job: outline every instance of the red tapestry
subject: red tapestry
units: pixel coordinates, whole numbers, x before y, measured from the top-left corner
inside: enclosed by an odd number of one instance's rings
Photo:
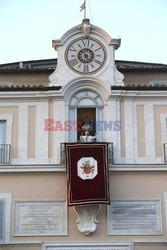
[[[67,187],[68,199],[68,205],[71,206],[93,204],[109,204],[110,202],[109,194],[108,167],[108,143],[65,143],[66,157],[67,177],[68,183]]]

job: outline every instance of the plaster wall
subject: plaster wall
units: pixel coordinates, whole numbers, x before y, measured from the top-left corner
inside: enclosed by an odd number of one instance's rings
[[[150,240],[167,240],[165,216],[164,200],[163,202],[164,193],[167,189],[166,175],[162,172],[110,172],[110,188],[111,200],[146,199],[161,199],[162,208],[163,234],[155,236],[108,236],[107,233],[107,207],[103,204],[97,218],[99,222],[97,229],[92,235],[86,236],[78,231],[76,222],[77,216],[72,206],[68,208],[68,236],[36,237],[37,236],[29,237],[13,236],[13,228],[14,212],[11,208],[12,213],[11,224],[11,240],[15,242],[26,241],[30,242],[35,241],[47,241],[51,242],[58,241],[58,242],[65,241],[84,242],[85,240],[89,242],[121,242],[119,241],[125,242],[139,240],[143,241]],[[53,200],[66,200],[67,194],[66,186],[67,187],[66,172],[58,173],[5,173],[1,173],[0,178],[0,189],[2,193],[12,193],[13,197],[13,201],[18,200],[24,201]]]
[[[28,135],[29,133],[28,140],[28,158],[35,158],[35,140],[36,124],[36,106],[29,106],[28,109],[28,113],[29,111],[28,115],[29,119],[28,120]]]
[[[15,73],[7,74],[9,73],[0,74],[0,85],[3,84],[9,85],[8,84],[16,86],[17,85],[26,85],[24,86],[31,85],[29,86],[36,85],[41,85],[48,86],[48,80],[49,74],[47,73],[43,73],[44,72],[40,73]]]
[[[126,163],[130,163],[130,158],[128,162],[128,157],[131,156],[131,163],[142,163],[146,162],[149,163],[153,163],[155,159],[156,163],[163,163],[164,152],[163,151],[163,144],[167,139],[167,130],[166,126],[167,114],[167,107],[165,99],[144,99],[136,98],[135,100],[126,98],[122,98],[120,104],[120,111],[121,129],[120,133],[121,149],[121,156],[123,160],[124,158]]]
[[[48,86],[49,78],[50,73],[45,73],[41,72],[41,73],[22,73],[1,74],[0,77],[0,84],[13,84],[14,86],[19,85],[26,85],[24,86],[31,85],[29,86],[35,85],[39,85]],[[163,72],[158,73],[152,72],[124,72],[124,81],[125,85],[132,84],[144,84],[148,85],[149,83],[149,81],[166,81],[167,79],[167,73]]]
[[[167,245],[165,244],[161,244],[163,243],[155,244],[154,246],[154,243],[152,243],[144,245],[144,242],[142,246],[140,245],[141,246],[136,245],[134,246],[134,250],[166,250],[167,249]]]
[[[156,151],[156,156],[158,157],[162,157],[163,153],[163,145],[162,147],[165,138],[163,138],[164,134],[163,136],[161,121],[161,114],[166,114],[167,116],[167,105],[155,105],[154,107],[155,123],[155,133],[156,149],[155,147]]]
[[[124,81],[125,85],[134,84],[138,85],[139,84],[144,84],[149,85],[149,81],[167,81],[167,73],[163,72],[158,73],[158,72],[156,73],[151,71],[150,73],[148,72],[125,72],[124,75]]]
[[[137,118],[138,134],[138,156],[140,157],[144,157],[146,156],[145,143],[146,145],[145,138],[145,128],[144,111],[144,105],[137,105]]]
[[[156,101],[138,100],[138,99],[130,101],[123,97],[120,101],[115,101],[112,97],[110,103],[114,103],[108,107],[106,115],[110,117],[111,115],[111,119],[106,118],[104,114],[103,120],[107,121],[107,119],[112,121],[119,120],[121,121],[121,131],[107,131],[109,140],[114,142],[115,149],[119,151],[115,153],[115,163],[123,163],[121,159],[125,159],[125,163],[135,163],[135,161],[140,162],[154,163],[155,158],[158,163],[163,163],[163,144],[166,139],[165,132],[165,117],[164,120],[164,129],[162,125],[162,116],[167,116],[167,106],[164,101],[154,100]],[[28,163],[27,160],[31,163],[38,161],[38,163],[48,163],[48,159],[52,159],[52,163],[60,163],[60,142],[64,142],[68,132],[60,131],[60,127],[57,127],[58,131],[45,131],[45,119],[53,119],[54,123],[53,126],[56,127],[56,121],[60,122],[64,127],[64,122],[67,118],[65,108],[65,104],[64,100],[42,99],[44,100],[31,101],[13,102],[1,104],[0,111],[0,115],[12,115],[11,138],[12,151],[11,158],[15,159],[14,164],[17,159],[17,163]],[[130,155],[132,157],[131,161],[127,159]],[[43,148],[44,154],[42,152],[39,148]],[[117,117],[113,116],[117,111]],[[130,117],[131,121],[127,118]],[[120,155],[117,153],[120,151]]]
[[[38,246],[33,246],[29,245],[31,246],[26,246],[26,244],[22,243],[24,244],[12,245],[8,245],[0,246],[0,250],[41,250],[41,244],[38,244]]]

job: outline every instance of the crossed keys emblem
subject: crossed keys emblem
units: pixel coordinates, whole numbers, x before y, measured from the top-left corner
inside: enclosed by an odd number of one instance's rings
[[[90,162],[89,160],[87,161],[86,161],[82,164],[81,169],[83,169],[83,172],[86,174],[90,174],[92,172],[93,174],[95,166],[93,164],[91,167]]]
[[[97,161],[92,157],[82,157],[77,163],[77,173],[80,178],[84,180],[89,179],[94,179],[97,174],[98,174]]]

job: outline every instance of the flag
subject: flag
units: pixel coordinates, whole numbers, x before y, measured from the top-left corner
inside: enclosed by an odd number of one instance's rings
[[[65,143],[66,156],[67,178],[67,191],[68,195],[67,198],[69,206],[74,206],[94,204],[109,204],[110,202],[109,194],[108,165],[108,143]]]
[[[87,7],[86,6],[85,0],[84,2],[80,7],[80,12]]]

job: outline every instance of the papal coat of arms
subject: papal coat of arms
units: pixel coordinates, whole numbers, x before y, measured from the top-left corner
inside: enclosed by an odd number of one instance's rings
[[[82,157],[77,163],[77,172],[79,177],[84,180],[89,179],[91,179],[96,178],[94,177],[98,174],[97,161],[92,157]]]

